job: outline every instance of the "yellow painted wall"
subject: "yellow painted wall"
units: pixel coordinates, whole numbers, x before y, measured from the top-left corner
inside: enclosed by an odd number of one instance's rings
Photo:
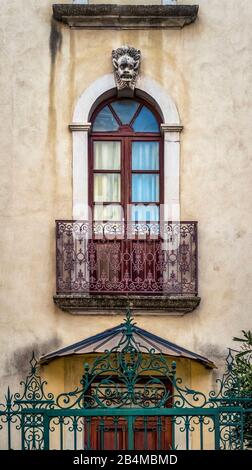
[[[93,316],[74,316],[59,310],[53,303],[52,297],[55,292],[55,243],[54,220],[72,218],[72,140],[68,128],[78,96],[99,76],[112,72],[111,50],[125,43],[129,43],[142,50],[141,73],[156,80],[175,101],[183,124],[181,162],[181,219],[199,221],[199,292],[202,299],[200,306],[196,311],[183,317],[170,316],[162,317],[141,316],[137,318],[138,325],[185,347],[206,356],[221,364],[234,335],[251,326],[250,314],[252,301],[251,286],[251,178],[250,171],[251,139],[250,133],[251,113],[251,28],[252,2],[248,0],[199,0],[199,20],[181,30],[147,31],[72,31],[65,25],[52,21],[51,0],[1,0],[2,20],[0,34],[0,95],[2,124],[0,128],[1,153],[0,168],[1,233],[0,238],[1,290],[1,345],[0,370],[2,387],[16,384],[26,373],[28,360],[33,349],[39,354],[70,344],[118,324],[122,319],[108,314],[98,318]]]
[[[86,354],[72,355],[54,359],[48,363],[41,364],[41,375],[48,383],[48,390],[55,394],[65,391],[66,392],[73,390],[80,385],[80,381],[84,372],[84,365],[89,363],[89,369],[90,371],[97,355],[93,353],[91,354]],[[182,358],[176,358],[176,373],[177,377],[181,378],[183,383],[196,390],[200,389],[205,393],[211,385],[211,377],[214,372],[201,364],[191,360]],[[171,367],[171,363],[175,358],[170,356],[167,360],[168,367]],[[101,357],[101,353],[97,356]]]
[[[59,358],[52,361],[48,364],[44,364],[41,369],[42,378],[48,382],[47,391],[54,393],[55,398],[61,393],[68,393],[82,387],[80,381],[84,372],[84,364],[89,364],[91,370],[93,362],[96,357],[93,353],[84,355],[68,356],[64,358]],[[178,358],[176,362],[177,366],[176,377],[183,381],[177,385],[182,389],[186,387],[208,393],[211,388],[211,385],[213,372],[197,362],[188,359]],[[198,449],[200,440],[198,417],[191,418],[191,428],[193,428],[189,434],[190,449]],[[204,448],[213,449],[213,433],[208,430],[212,428],[212,421],[205,417],[204,433],[203,431],[204,441]],[[180,430],[183,429],[183,418],[177,418],[177,423],[175,427],[176,445],[181,449],[185,448],[185,432]],[[204,397],[200,396],[193,398],[193,396],[182,392],[182,395],[189,401],[184,403],[184,407],[189,407],[190,403],[194,406],[204,406]],[[55,426],[55,431],[50,434],[51,444],[57,448],[59,441],[58,426]],[[179,403],[180,392],[174,389],[173,395]],[[78,399],[79,395],[77,393],[75,397],[70,398],[70,402],[66,405],[73,404]],[[175,359],[171,357],[166,359],[168,366],[171,367],[171,362]],[[68,434],[66,430],[65,439],[70,438],[72,438]],[[64,408],[63,400],[61,398],[60,405]],[[69,444],[71,448],[72,442],[70,439]],[[155,372],[151,374],[155,377]],[[78,408],[78,403],[74,406]]]

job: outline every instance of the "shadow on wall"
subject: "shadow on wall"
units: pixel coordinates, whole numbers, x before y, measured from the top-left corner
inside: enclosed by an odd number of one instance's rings
[[[55,337],[51,339],[40,343],[36,342],[31,343],[29,346],[17,348],[13,352],[12,356],[7,358],[5,366],[5,376],[10,376],[15,375],[23,377],[26,376],[30,366],[30,362],[32,357],[33,351],[37,358],[49,351],[59,348],[62,345],[58,337]]]

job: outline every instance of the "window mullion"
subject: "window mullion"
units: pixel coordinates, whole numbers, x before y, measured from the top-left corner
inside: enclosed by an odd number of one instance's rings
[[[127,140],[126,157],[126,165],[127,171],[125,179],[125,183],[127,180],[127,208],[128,210],[128,206],[131,204],[132,194],[132,175],[131,170],[132,164],[131,166],[132,148],[132,141],[131,137],[127,137],[126,140]]]

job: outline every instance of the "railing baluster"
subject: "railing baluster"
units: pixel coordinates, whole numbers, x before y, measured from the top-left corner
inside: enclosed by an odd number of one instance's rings
[[[176,434],[175,436],[176,428],[176,418],[177,418],[176,416],[172,416],[171,421],[172,424],[171,429],[171,447],[174,451],[176,447]]]
[[[89,417],[84,418],[84,432],[87,437],[86,440],[86,449],[84,450],[90,450],[91,448],[91,420],[92,418],[88,416]]]
[[[185,424],[186,440],[186,450],[189,450],[189,429],[190,423],[189,418],[187,415],[185,418]]]
[[[204,420],[204,416],[200,416],[199,418],[200,432],[200,450],[203,450],[204,448],[204,435],[203,430]]]
[[[31,420],[32,418],[32,425],[31,423],[32,433],[32,450],[35,449],[36,449],[36,435],[35,437],[36,429],[36,415],[32,415]]]
[[[12,397],[10,393],[10,388],[8,387],[6,399],[6,417],[7,423],[8,441],[8,450],[12,449],[11,448],[11,427],[12,409]]]
[[[126,450],[134,450],[134,420],[133,416],[128,416],[127,418],[128,430],[127,428],[128,434],[128,449]]]
[[[21,450],[25,450],[25,415],[23,414],[21,414]]]
[[[144,450],[147,450],[148,446],[147,448],[147,425],[148,417],[146,416],[145,415],[143,419],[144,423]]]
[[[7,427],[8,425],[8,450],[11,450],[11,422],[8,418]]]
[[[102,418],[100,418],[99,426],[100,434],[100,450],[104,450],[104,432],[105,424],[103,416]]]
[[[63,450],[64,445],[63,436],[63,429],[64,417],[60,416],[59,418],[60,432],[60,450]]]
[[[216,413],[213,420],[214,430],[214,437],[215,441],[214,444],[214,448],[215,450],[219,450],[220,448],[220,438],[221,440],[220,433],[220,414],[218,409],[217,415]]]
[[[73,429],[74,445],[74,450],[77,450],[77,427],[78,425],[77,418],[78,417],[74,416],[73,421]]]
[[[161,437],[162,425],[162,421],[161,416],[158,416],[157,419],[157,450],[160,450],[161,448]]]
[[[43,449],[46,450],[50,450],[50,438],[49,431],[50,431],[49,427],[50,425],[50,421],[49,416],[45,413],[43,417],[43,438],[44,440],[43,445]]]
[[[113,417],[114,429],[114,449],[117,450],[118,450],[118,425],[119,417]]]

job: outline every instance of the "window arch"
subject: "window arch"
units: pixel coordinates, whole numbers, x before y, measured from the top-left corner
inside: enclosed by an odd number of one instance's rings
[[[89,167],[89,204],[92,209],[93,220],[100,221],[114,221],[127,220],[138,222],[160,221],[160,206],[163,202],[163,142],[160,130],[161,119],[156,110],[152,108],[150,104],[138,98],[131,99],[127,98],[113,98],[102,103],[94,110],[91,120]]]
[[[159,133],[160,128],[158,120],[151,109],[144,104],[134,99],[119,99],[103,104],[96,112],[96,113],[92,128],[93,132],[109,132],[117,131],[124,126],[127,126],[127,130],[139,133],[145,132],[155,133]]]

